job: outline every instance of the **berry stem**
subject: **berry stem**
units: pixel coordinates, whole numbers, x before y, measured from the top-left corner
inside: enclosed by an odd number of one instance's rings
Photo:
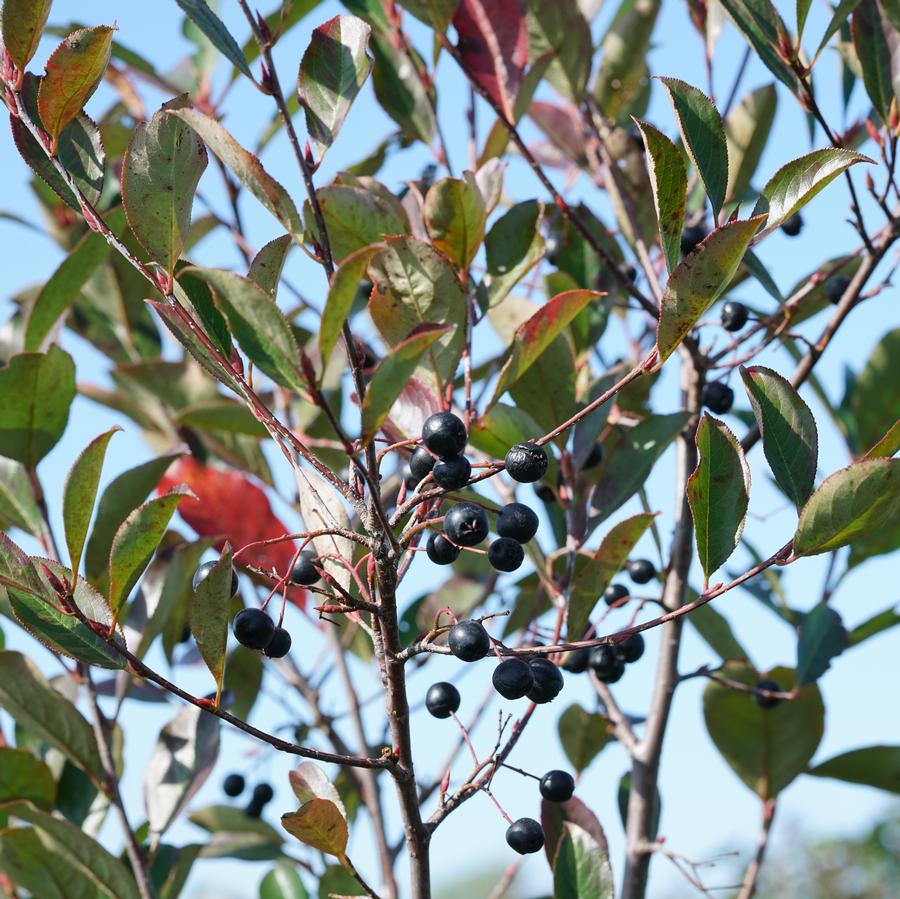
[[[526,770],[510,765],[502,761],[501,767],[507,768],[518,773],[523,776],[534,779],[540,781],[541,777],[526,771]]]

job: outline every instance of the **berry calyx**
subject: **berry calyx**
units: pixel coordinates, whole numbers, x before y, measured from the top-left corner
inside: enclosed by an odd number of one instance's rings
[[[408,462],[409,472],[416,484],[422,481],[432,470],[435,464],[435,458],[424,448],[418,447],[412,454]]]
[[[656,568],[650,560],[646,559],[637,559],[629,562],[627,567],[629,575],[632,581],[637,584],[648,584],[656,575]]]
[[[559,803],[568,801],[574,793],[575,783],[572,775],[565,771],[559,770],[550,770],[540,780],[540,792],[543,798],[549,801]]]
[[[471,465],[468,459],[463,455],[458,455],[438,460],[434,465],[432,471],[432,478],[437,486],[446,490],[454,490],[459,489],[466,485],[471,475]]]
[[[450,630],[448,636],[448,644],[452,654],[461,660],[467,662],[477,661],[485,657],[489,651],[491,645],[489,636],[485,628],[480,622],[473,620],[465,620],[457,623]]]
[[[192,587],[195,592],[201,583],[208,577],[210,573],[217,563],[218,559],[202,563],[196,570],[192,579]],[[238,593],[239,585],[238,575],[232,566],[231,587],[231,591],[230,596],[233,597]]]
[[[803,220],[798,211],[786,219],[780,226],[781,230],[788,236],[793,237],[799,235],[803,227]]]
[[[276,626],[272,638],[264,649],[264,653],[267,657],[274,658],[282,658],[287,655],[290,650],[292,642],[290,634],[285,628]]]
[[[442,534],[431,533],[429,536],[426,546],[426,553],[429,559],[436,564],[441,565],[445,565],[450,564],[456,560],[460,553],[460,549],[451,542]]]
[[[444,719],[448,718],[459,709],[461,698],[458,690],[453,684],[446,682],[438,682],[431,685],[426,694],[425,705],[430,714],[435,718]]]
[[[306,586],[312,585],[319,581],[321,576],[315,565],[317,558],[316,554],[312,551],[308,550],[303,550],[300,555],[292,570],[291,579],[294,583]]]
[[[754,694],[753,698],[758,705],[764,709],[770,709],[776,706],[781,702],[780,698]],[[769,679],[762,679],[755,685],[757,690],[764,690],[774,692],[783,692],[783,687],[776,681]]]
[[[563,677],[558,667],[548,659],[541,657],[530,659],[529,664],[534,681],[534,685],[527,695],[530,700],[538,704],[550,703],[560,693],[564,684]]]
[[[604,449],[602,443],[598,442],[597,441],[591,449],[582,466],[582,470],[587,471],[599,465],[604,456]]]
[[[503,507],[497,517],[496,526],[497,533],[502,537],[510,538],[524,544],[531,540],[536,534],[539,524],[538,516],[530,507],[522,503],[513,502],[508,504]]]
[[[642,634],[637,633],[630,636],[616,646],[617,653],[625,663],[632,663],[640,659],[644,652],[645,648],[645,642]]]
[[[696,248],[707,236],[706,228],[700,225],[693,225],[685,228],[682,233],[680,244],[681,252],[682,256],[686,256]]]
[[[440,412],[433,414],[427,418],[423,425],[422,434],[422,440],[427,449],[439,456],[446,457],[456,456],[464,450],[468,436],[463,421],[451,412]]]
[[[506,832],[506,842],[516,852],[523,855],[539,852],[544,847],[544,833],[540,823],[533,819],[525,817],[519,819],[509,826]]]
[[[540,480],[547,471],[549,463],[547,455],[543,448],[533,443],[521,443],[513,446],[507,452],[505,459],[506,471],[513,480],[522,483],[531,483]]]
[[[587,647],[569,651],[565,656],[561,667],[569,673],[578,674],[584,673],[587,670],[591,649]]]
[[[453,505],[445,516],[444,529],[450,541],[458,546],[472,547],[482,542],[488,536],[489,526],[487,516],[481,507],[473,503],[465,502]]]
[[[527,695],[534,685],[534,676],[529,665],[519,658],[509,658],[500,662],[496,667],[492,675],[492,682],[494,687],[500,695],[509,700],[519,699]]]
[[[722,306],[721,313],[721,322],[724,329],[730,332],[735,332],[741,330],[746,324],[748,320],[749,314],[747,307],[742,303],[734,301],[729,301]]]
[[[849,286],[851,282],[851,278],[845,275],[840,275],[830,278],[825,286],[825,291],[827,299],[833,304],[838,304]]]
[[[251,649],[263,650],[273,637],[275,630],[275,624],[265,611],[257,608],[245,608],[235,616],[232,627],[234,635],[239,643]]]
[[[497,570],[505,572],[511,572],[517,570],[524,561],[524,551],[520,543],[510,537],[499,537],[490,544],[488,551],[488,558],[491,565]]]
[[[226,777],[223,783],[223,790],[226,795],[233,798],[238,796],[243,792],[245,785],[245,781],[243,776],[236,773],[232,773]]]
[[[604,591],[603,596],[605,603],[609,606],[613,605],[629,596],[630,592],[627,587],[621,584],[610,584]]]
[[[734,399],[734,394],[731,388],[721,382],[712,382],[705,385],[702,392],[701,399],[702,404],[707,407],[713,412],[717,414],[725,414],[731,409]]]

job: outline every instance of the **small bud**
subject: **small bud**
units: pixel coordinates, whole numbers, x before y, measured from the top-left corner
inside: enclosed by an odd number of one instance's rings
[[[265,19],[258,10],[256,14],[257,20],[257,25],[260,36],[262,40],[267,46],[271,46],[272,42],[272,33]]]
[[[900,113],[898,113],[897,97],[892,98],[889,110],[889,126],[896,135],[900,129]]]
[[[874,124],[868,119],[866,119],[865,126],[870,137],[882,150],[884,146],[884,139],[880,129],[876,128]]]

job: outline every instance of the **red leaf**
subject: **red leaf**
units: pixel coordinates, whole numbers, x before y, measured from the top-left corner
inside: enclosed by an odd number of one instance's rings
[[[454,17],[453,23],[458,35],[458,48],[466,68],[472,76],[502,108],[509,122],[515,122],[514,102],[523,78],[524,67],[528,59],[528,34],[525,13],[520,0],[462,0]]]
[[[187,499],[179,504],[178,510],[183,520],[202,537],[221,536],[217,547],[229,542],[236,552],[248,543],[289,534],[288,528],[275,516],[265,492],[246,476],[236,471],[204,466],[191,456],[184,456],[172,463],[156,489],[161,494],[176,484],[187,484],[200,500]],[[296,547],[292,540],[252,548],[241,554],[239,563],[269,572],[273,569],[280,575],[284,575],[291,564]],[[291,600],[301,606],[305,605],[306,591],[293,589],[288,593]]]

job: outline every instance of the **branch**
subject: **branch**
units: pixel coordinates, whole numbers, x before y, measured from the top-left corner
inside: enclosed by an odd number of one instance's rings
[[[762,812],[762,824],[756,854],[747,867],[740,891],[735,899],[752,899],[755,893],[759,876],[764,859],[776,810],[776,799],[769,799],[763,803]]]

